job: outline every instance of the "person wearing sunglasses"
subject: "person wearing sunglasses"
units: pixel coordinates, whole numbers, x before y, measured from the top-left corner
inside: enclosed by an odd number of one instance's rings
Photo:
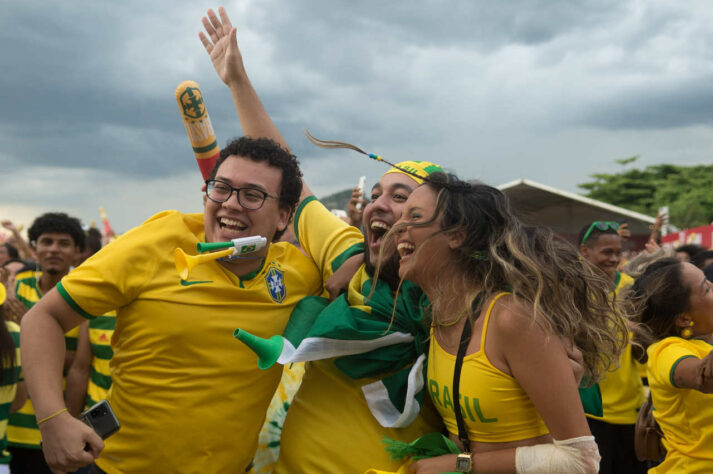
[[[639,409],[644,401],[644,396],[642,380],[632,352],[630,343],[621,355],[619,368],[606,374],[598,385],[601,392],[603,413],[601,417],[587,413],[590,429],[598,444],[601,457],[600,474],[630,473],[646,473],[646,464],[637,460],[634,449],[634,429]],[[621,262],[622,240],[618,232],[620,227],[619,223],[611,221],[595,221],[581,228],[578,238],[579,248],[582,257],[603,272],[611,280],[611,297],[615,298],[625,289],[632,285],[633,278],[617,270]]]

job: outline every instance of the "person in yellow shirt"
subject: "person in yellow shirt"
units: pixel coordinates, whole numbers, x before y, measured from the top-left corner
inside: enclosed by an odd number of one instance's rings
[[[107,398],[108,392],[111,386],[110,362],[113,356],[111,342],[116,322],[115,311],[95,318],[81,324],[76,353],[72,364],[67,372],[65,392],[65,399],[68,410],[73,416],[77,416],[86,408],[91,407],[100,401]]]
[[[481,183],[467,183],[450,174],[433,173],[409,197],[400,220],[393,226],[391,236],[400,256],[398,276],[419,285],[428,299],[427,313],[432,323],[427,388],[447,427],[450,438],[464,452],[419,459],[409,467],[409,472],[477,472],[530,473],[568,472],[597,473],[599,465],[597,446],[589,431],[576,380],[570,370],[564,344],[575,344],[583,353],[585,377],[596,381],[601,372],[615,363],[626,344],[624,319],[615,311],[608,297],[608,282],[580,258],[573,246],[556,241],[548,229],[523,224],[514,214],[506,197],[497,189]]]
[[[83,263],[33,307],[23,321],[23,352],[27,384],[36,406],[38,418],[50,418],[40,425],[46,459],[53,469],[73,470],[96,459],[97,468],[109,473],[162,471],[167,472],[197,471],[208,465],[217,472],[236,472],[250,465],[265,412],[279,381],[281,370],[260,371],[251,362],[254,356],[229,336],[239,324],[265,335],[283,330],[293,306],[305,295],[318,293],[322,285],[315,265],[296,248],[286,243],[274,243],[246,258],[205,263],[194,268],[188,279],[182,279],[176,271],[172,251],[177,248],[192,254],[199,242],[219,242],[259,234],[270,242],[284,230],[301,190],[300,175],[295,158],[271,140],[242,138],[226,145],[207,185],[205,214],[182,214],[173,210],[160,213],[124,235]],[[104,444],[92,431],[66,413],[57,382],[56,359],[63,349],[50,342],[58,332],[112,310],[117,310],[114,355],[111,363],[112,387],[108,397],[122,428]],[[91,446],[89,453],[84,451],[85,442]]]
[[[371,466],[389,467],[398,464],[391,461],[382,441],[384,436],[407,441],[443,427],[432,408],[415,414],[406,427],[383,427],[372,413],[361,386],[377,381],[378,377],[352,378],[339,369],[333,358],[308,363],[302,384],[288,410],[281,433],[279,458],[274,472],[363,472]],[[397,219],[410,192],[418,186],[420,180],[393,169],[384,174],[372,190],[370,203],[365,207],[364,218],[365,236],[329,212],[305,185],[294,218],[294,233],[303,249],[315,263],[321,274],[322,282],[326,282],[347,259],[366,250],[366,260],[349,280],[348,292],[339,299],[347,312],[352,310],[379,317],[387,326],[392,313],[393,299],[387,285],[388,298],[385,305],[377,310],[374,304],[366,302],[379,254],[381,239]],[[251,128],[271,121],[252,88],[243,65],[234,30],[225,11],[222,7],[217,16],[211,9],[204,21],[206,32],[201,38],[221,79],[230,88],[242,126]],[[388,281],[396,287],[398,279],[395,273],[397,265],[393,258],[387,258],[390,268],[382,268],[381,285]],[[423,175],[439,167],[427,162],[412,162],[413,166],[420,168]],[[418,311],[411,316],[420,325],[421,315]]]
[[[55,287],[58,282],[69,272],[76,259],[84,249],[85,237],[80,221],[63,213],[50,212],[42,215],[35,219],[28,230],[31,246],[37,254],[37,268],[19,273],[15,276],[15,286],[14,297],[25,307],[15,315],[21,318],[25,311],[33,307],[41,297]],[[32,400],[29,397],[19,410],[10,415],[7,432],[9,449],[13,456],[10,464],[13,471],[17,472],[50,473],[49,468],[46,463],[40,447],[41,438],[36,418]],[[65,334],[65,346],[66,350],[64,367],[65,371],[71,364],[77,345],[78,329],[72,329]]]
[[[713,472],[713,380],[713,283],[707,280],[702,271],[691,264],[674,258],[665,258],[649,265],[632,287],[632,298],[638,309],[638,319],[642,324],[649,342],[647,370],[653,405],[653,414],[664,436],[662,442],[667,452],[663,462],[648,472],[657,474],[672,473],[701,474]]]
[[[587,415],[590,428],[597,441],[602,459],[599,473],[606,474],[628,474],[645,473],[647,469],[646,463],[637,460],[634,449],[634,429],[639,409],[644,401],[644,393],[643,384],[637,363],[632,354],[632,347],[630,343],[623,352],[617,369],[608,372],[598,384],[601,393],[603,416]],[[622,240],[618,232],[619,226],[618,222],[596,221],[583,227],[578,236],[580,254],[601,271],[610,282],[611,294],[614,299],[621,296],[623,290],[631,286],[633,279],[627,275],[618,271],[621,260]]]
[[[227,143],[207,183],[204,214],[185,214],[175,211],[163,211],[126,233],[85,261],[30,310],[22,322],[23,359],[26,378],[39,420],[46,462],[55,470],[72,471],[95,460],[95,472],[122,473],[151,472],[244,472],[251,464],[265,412],[280,379],[281,369],[262,371],[255,366],[253,353],[231,337],[236,326],[264,336],[282,332],[294,306],[305,296],[321,292],[321,277],[314,263],[292,245],[276,241],[286,227],[301,192],[301,174],[295,157],[272,139],[244,137]],[[122,428],[104,442],[88,427],[67,413],[61,390],[61,369],[57,363],[64,349],[61,343],[63,331],[111,310],[117,310],[111,366],[112,385],[108,397]],[[192,255],[200,242],[220,242],[256,235],[266,238],[268,245],[244,258],[212,261],[196,266],[187,278],[180,277],[172,257],[177,247]],[[269,127],[242,128],[250,136],[273,136]]]
[[[7,429],[9,416],[23,405],[26,399],[26,392],[24,384],[21,380],[21,362],[19,345],[20,341],[19,326],[8,318],[3,305],[6,300],[7,293],[6,288],[8,272],[0,268],[0,472],[9,472],[7,464],[11,461],[11,455],[8,450]]]

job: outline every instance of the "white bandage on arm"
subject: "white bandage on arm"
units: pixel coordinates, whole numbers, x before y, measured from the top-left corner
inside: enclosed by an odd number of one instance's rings
[[[601,459],[598,448],[593,436],[584,436],[560,441],[555,440],[553,444],[542,444],[533,446],[517,447],[516,452],[516,474],[596,474],[599,470],[599,463]]]

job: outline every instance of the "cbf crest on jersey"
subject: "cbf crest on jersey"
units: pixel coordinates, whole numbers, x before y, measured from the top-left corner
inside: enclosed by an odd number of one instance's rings
[[[283,272],[274,267],[270,267],[264,278],[266,282],[269,293],[272,299],[277,303],[281,303],[284,299],[286,295],[286,290],[284,282]]]

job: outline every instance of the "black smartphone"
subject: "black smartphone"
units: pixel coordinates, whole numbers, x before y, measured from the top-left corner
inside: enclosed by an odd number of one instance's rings
[[[107,400],[102,400],[79,415],[79,419],[93,429],[102,439],[106,439],[120,429],[120,424]]]

